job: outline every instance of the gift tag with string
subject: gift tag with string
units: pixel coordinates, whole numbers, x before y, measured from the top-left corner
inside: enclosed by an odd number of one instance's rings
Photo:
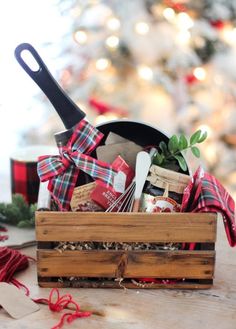
[[[19,319],[26,316],[39,310],[40,308],[37,304],[32,301],[29,297],[25,295],[25,293],[13,285],[4,282],[0,282],[0,304],[2,307],[12,318]]]

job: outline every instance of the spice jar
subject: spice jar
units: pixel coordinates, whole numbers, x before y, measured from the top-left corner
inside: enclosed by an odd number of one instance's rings
[[[188,184],[190,179],[189,175],[184,174],[160,167],[156,165],[152,165],[148,176],[146,180],[141,202],[141,212],[179,212],[180,210],[184,190]]]

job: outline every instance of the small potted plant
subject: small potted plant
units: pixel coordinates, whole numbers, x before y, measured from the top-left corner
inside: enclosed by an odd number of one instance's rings
[[[148,212],[176,212],[180,211],[183,193],[190,180],[190,176],[188,174],[188,167],[185,159],[182,154],[188,150],[190,150],[195,157],[200,158],[200,150],[196,145],[203,142],[207,137],[207,132],[203,132],[198,130],[190,137],[189,141],[182,133],[178,138],[175,134],[169,139],[168,143],[160,142],[157,150],[153,157],[152,162],[143,193],[141,205],[141,211]]]

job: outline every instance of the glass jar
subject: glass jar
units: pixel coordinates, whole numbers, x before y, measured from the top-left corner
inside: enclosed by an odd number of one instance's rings
[[[190,176],[185,174],[184,174],[160,167],[156,165],[152,165],[148,176],[146,180],[141,202],[141,212],[178,212],[180,211],[182,199],[184,191],[190,180]]]

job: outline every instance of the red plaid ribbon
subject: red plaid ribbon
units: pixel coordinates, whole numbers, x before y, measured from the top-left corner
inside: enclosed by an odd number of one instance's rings
[[[209,174],[204,172],[202,168],[198,168],[196,172],[193,177],[193,181],[189,183],[189,184],[185,190],[183,198],[181,211],[186,212],[218,212],[222,214],[226,233],[227,235],[228,241],[231,247],[236,246],[236,234],[235,211],[235,204],[233,199],[217,179],[213,176]]]
[[[88,155],[92,152],[102,139],[103,135],[94,127],[84,120],[82,120],[77,124],[73,133],[66,146],[60,147],[59,150],[60,155],[56,156],[43,156],[39,157],[38,166],[38,174],[42,182],[49,180],[48,188],[59,207],[61,211],[70,210],[70,202],[80,169],[95,179],[99,179],[105,186],[112,186],[114,176],[116,172],[109,164],[95,159]]]

